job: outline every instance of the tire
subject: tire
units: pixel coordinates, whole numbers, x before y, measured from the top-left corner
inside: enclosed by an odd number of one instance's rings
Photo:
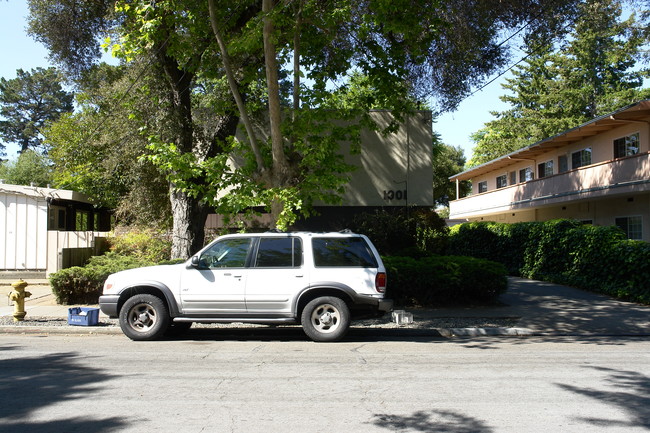
[[[348,306],[343,300],[337,297],[320,297],[313,300],[306,305],[301,316],[301,321],[304,332],[311,340],[319,342],[328,342],[337,341],[343,338],[349,329],[350,321],[350,315]]]
[[[120,326],[124,334],[131,339],[137,341],[141,341],[154,340],[162,337],[169,327],[170,317],[166,305],[159,297],[148,294],[134,295],[126,301],[122,307],[119,314],[119,320]]]

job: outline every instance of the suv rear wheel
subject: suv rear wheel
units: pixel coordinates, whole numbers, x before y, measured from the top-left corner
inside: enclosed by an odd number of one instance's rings
[[[341,298],[328,296],[316,298],[307,304],[302,313],[301,320],[302,326],[306,335],[314,341],[323,342],[337,341],[344,337],[349,328],[350,320],[350,313],[347,305]]]
[[[169,326],[170,320],[167,307],[163,301],[156,296],[148,294],[140,294],[129,298],[124,304],[119,314],[119,321],[121,328],[125,335],[133,340],[153,340],[162,336]]]

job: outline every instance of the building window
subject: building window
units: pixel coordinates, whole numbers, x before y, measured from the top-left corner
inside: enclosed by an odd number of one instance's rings
[[[550,176],[554,174],[553,171],[554,164],[553,160],[549,160],[551,161],[543,162],[545,163],[538,164],[538,177],[541,178]]]
[[[88,231],[90,226],[90,213],[86,211],[81,211],[77,210],[76,212],[75,231]]]
[[[617,158],[634,155],[639,152],[639,133],[635,133],[628,136],[622,137],[614,140],[614,157]]]
[[[507,177],[504,173],[504,175],[499,176],[496,178],[496,182],[497,188],[502,188],[507,186]]]
[[[57,230],[62,231],[66,229],[66,212],[65,208],[62,208],[51,206],[48,211],[48,230]]]
[[[527,168],[519,170],[519,182],[525,182],[533,180],[534,176],[533,175],[533,171],[531,167],[527,167]]]
[[[624,231],[628,239],[642,240],[642,216],[632,216],[630,217],[621,217],[615,219],[615,225],[620,228]]]
[[[567,155],[560,155],[558,158],[558,171],[559,173],[563,173],[568,171],[568,159]]]
[[[509,179],[510,185],[513,185],[517,183],[517,173],[515,172],[511,172],[509,173],[510,181]]]
[[[572,153],[572,168],[574,169],[591,164],[592,160],[591,156],[592,152],[591,148],[587,148],[581,150],[577,152]]]
[[[482,193],[487,192],[488,188],[487,185],[487,181],[483,181],[478,183],[478,193]]]

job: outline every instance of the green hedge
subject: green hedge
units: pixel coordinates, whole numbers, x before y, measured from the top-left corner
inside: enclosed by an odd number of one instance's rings
[[[122,270],[152,265],[153,263],[130,256],[125,256],[110,252],[104,255],[92,257],[87,265],[83,267],[75,267],[67,268],[52,274],[49,278],[52,290],[56,297],[57,303],[65,305],[76,304],[96,304],[102,292],[104,282],[109,275]]]
[[[345,221],[345,227],[357,233],[362,233],[370,238],[381,255],[423,255],[440,254],[445,250],[448,229],[444,220],[433,211],[419,208],[400,209],[391,210],[384,209],[373,212],[366,212],[356,215],[351,221]]]
[[[448,241],[448,253],[487,258],[504,264],[510,274],[572,286],[638,302],[650,303],[649,283],[650,279],[650,243],[627,240],[621,230],[612,226],[607,227],[586,225],[574,220],[553,220],[551,221],[508,224],[488,222],[470,223],[452,227]]]
[[[417,305],[426,306],[452,304],[471,304],[492,302],[507,289],[506,268],[501,264],[491,261],[469,257],[455,256],[432,256],[419,258],[392,256],[383,258],[388,273],[388,297],[392,298],[397,305]]]

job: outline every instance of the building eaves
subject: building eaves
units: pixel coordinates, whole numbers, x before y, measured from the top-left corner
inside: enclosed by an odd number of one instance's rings
[[[71,201],[92,204],[91,200],[84,194],[75,191],[58,189],[6,184],[0,183],[0,193],[19,195],[35,198],[40,198]]]
[[[581,125],[508,154],[449,177],[450,181],[467,180],[489,172],[496,171],[512,164],[512,161],[523,160],[535,161],[538,156],[551,150],[571,144],[613,129],[627,123],[641,121],[650,115],[650,100],[646,99],[630,105],[608,114],[603,115]]]

